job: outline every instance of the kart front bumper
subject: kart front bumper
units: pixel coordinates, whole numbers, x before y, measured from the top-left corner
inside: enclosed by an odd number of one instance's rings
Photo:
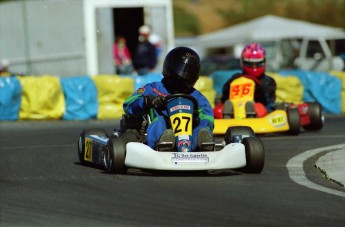
[[[244,167],[246,166],[246,158],[244,145],[240,143],[233,143],[226,145],[221,151],[207,152],[200,151],[198,152],[160,152],[152,149],[148,146],[144,144],[135,142],[131,142],[126,145],[126,151],[125,166],[142,169],[163,170],[173,170],[177,171],[192,170],[213,170],[234,169]]]

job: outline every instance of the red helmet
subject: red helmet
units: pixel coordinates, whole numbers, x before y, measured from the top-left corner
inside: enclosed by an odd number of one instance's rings
[[[260,75],[264,74],[265,70],[266,62],[266,52],[265,50],[260,44],[256,43],[251,43],[247,45],[246,45],[243,50],[241,56],[241,61],[243,73],[250,76],[259,77]]]

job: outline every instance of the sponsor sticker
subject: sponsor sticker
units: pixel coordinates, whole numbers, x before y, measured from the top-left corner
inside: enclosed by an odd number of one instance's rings
[[[170,112],[175,112],[173,111],[184,109],[185,110],[189,110],[192,108],[188,105],[178,105],[170,108]]]
[[[302,106],[301,110],[302,108],[302,114],[305,115],[308,113],[308,106]]]
[[[271,117],[268,119],[269,123],[275,127],[280,127],[286,124],[286,121],[284,115],[280,114],[276,114],[278,115],[275,115]]]
[[[183,135],[178,135],[178,140],[189,140],[189,135],[181,134]]]
[[[207,154],[203,154],[187,153],[173,153],[173,155],[171,158],[171,162],[176,164],[183,163],[209,163],[209,158]]]

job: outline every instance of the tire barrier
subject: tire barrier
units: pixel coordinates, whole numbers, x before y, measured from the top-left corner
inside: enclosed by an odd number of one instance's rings
[[[267,76],[268,75],[275,79],[277,85],[276,96],[276,101],[279,102],[287,102],[298,103],[302,101],[303,101],[303,95],[304,89],[303,85],[299,79],[297,77],[293,76],[287,76],[283,77],[276,73],[267,73]]]
[[[229,70],[225,71],[215,71],[208,76],[213,80],[214,86],[215,91],[218,96],[222,94],[222,90],[223,86],[229,78],[230,79],[234,74],[242,72],[238,70]]]
[[[211,78],[204,76],[200,76],[194,87],[200,91],[207,99],[213,108],[214,108],[215,101],[216,97],[216,92],[213,88],[214,86],[213,81]]]
[[[19,81],[16,77],[0,77],[0,120],[17,120],[19,117],[19,112],[21,103],[22,89],[22,88]]]
[[[97,89],[93,81],[90,77],[86,76],[79,76],[77,77],[60,78],[61,82],[65,99],[66,110],[63,116],[63,120],[80,120],[93,119],[97,118],[98,106]]]
[[[143,75],[137,76],[139,75],[125,75],[122,77],[128,77],[134,80],[134,90],[136,90],[141,87],[148,83],[159,81],[163,78],[162,74],[154,73],[148,73],[150,74]]]
[[[54,119],[75,120],[98,119],[117,119],[121,117],[122,113],[122,102],[131,95],[133,91],[147,83],[161,80],[162,74],[149,74],[144,76],[130,76],[108,75],[60,77],[47,75],[43,76],[12,76],[0,77],[0,120],[37,120]],[[293,102],[306,101],[316,101],[321,104],[325,112],[334,114],[345,113],[345,72],[332,72],[328,73],[301,71],[300,70],[287,70],[276,73],[268,73],[277,81],[277,101]],[[213,106],[215,97],[221,94],[223,84],[236,73],[240,71],[235,70],[233,71],[219,71],[215,72],[208,77],[201,76],[195,87],[202,92]]]
[[[65,111],[65,101],[63,92],[59,77],[52,76],[46,75],[48,76],[33,77],[18,77],[22,88],[21,105],[19,113],[19,120],[27,120],[29,119],[34,120],[61,119]]]
[[[283,70],[278,73],[283,76],[296,76],[300,80],[303,85],[304,89],[303,97],[303,101],[308,102],[313,102],[315,101],[321,104],[325,112],[333,114],[337,114],[341,113],[341,91],[342,87],[340,79],[334,76],[324,72],[315,72],[300,70]]]
[[[98,75],[92,77],[94,84],[96,85],[98,97],[98,104],[99,102],[97,118],[100,119],[110,119],[119,118],[122,116],[123,110],[122,105],[125,100],[133,93],[134,89],[134,82],[132,78],[126,77],[122,77],[115,75]]]

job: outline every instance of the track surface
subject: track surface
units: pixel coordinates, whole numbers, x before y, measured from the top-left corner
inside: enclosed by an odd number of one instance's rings
[[[339,226],[345,226],[345,198],[311,189],[295,183],[289,176],[286,164],[293,157],[307,150],[344,143],[345,139],[345,116],[326,116],[325,127],[319,132],[303,132],[298,136],[271,135],[262,137],[265,146],[266,156],[265,168],[261,174],[244,174],[231,171],[212,173],[208,175],[179,173],[161,175],[144,173],[138,170],[131,170],[127,175],[113,175],[105,173],[102,169],[79,164],[76,147],[79,134],[83,128],[106,128],[109,132],[118,125],[118,121],[59,121],[37,122],[0,122],[0,226],[210,226]],[[307,174],[307,178],[314,183],[341,192],[345,192],[345,188],[325,179],[314,166],[315,160],[324,153],[308,159],[304,163],[304,170]]]

